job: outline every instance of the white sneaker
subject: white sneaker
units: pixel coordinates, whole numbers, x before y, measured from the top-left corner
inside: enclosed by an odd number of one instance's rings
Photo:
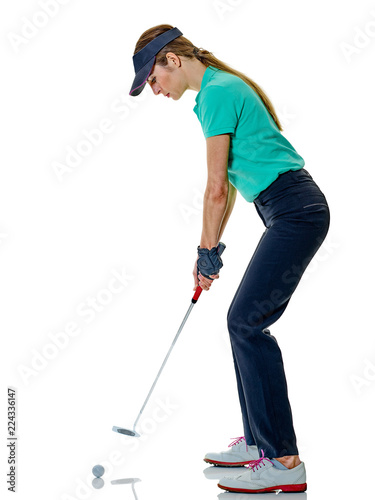
[[[259,458],[259,453],[256,446],[247,445],[244,436],[236,438],[231,438],[236,440],[227,446],[232,448],[230,450],[219,453],[207,453],[205,456],[204,461],[217,466],[230,467],[236,467],[246,465],[251,461]]]
[[[233,492],[246,493],[256,493],[280,490],[284,492],[304,492],[307,488],[305,467],[303,462],[296,467],[289,469],[278,469],[269,459],[264,457],[264,454],[262,450],[262,457],[249,463],[249,466],[247,471],[233,478],[228,477],[224,477],[219,481],[218,486],[223,489]]]

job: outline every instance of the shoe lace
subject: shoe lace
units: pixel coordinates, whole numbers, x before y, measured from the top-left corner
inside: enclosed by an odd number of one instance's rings
[[[248,465],[244,466],[253,470],[257,469],[257,467],[264,463],[264,460],[267,460],[272,464],[271,460],[267,459],[269,458],[264,457],[264,451],[262,450],[261,449],[262,455],[263,456],[258,459],[249,461]]]
[[[245,439],[245,436],[241,436],[241,437],[234,438],[230,438],[236,440],[227,446],[230,447],[231,447],[236,445],[243,441],[245,441],[246,445],[246,451],[248,451],[248,446]]]

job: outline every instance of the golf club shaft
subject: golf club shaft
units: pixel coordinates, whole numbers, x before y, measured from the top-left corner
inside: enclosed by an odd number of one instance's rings
[[[152,393],[162,371],[176,342],[182,330],[195,303],[197,299],[191,303],[187,312],[182,322],[174,339],[164,360],[160,368],[156,378],[148,394],[144,403],[134,424],[133,430],[135,430],[136,425],[149,399]],[[193,297],[199,296],[202,289],[198,286],[196,293]],[[199,287],[200,291],[197,291]]]
[[[152,393],[162,371],[177,340],[184,326],[193,307],[198,300],[202,291],[202,289],[198,284],[192,299],[188,310],[179,328],[175,337],[163,362],[160,368],[156,378],[152,385],[150,390],[145,400],[137,418],[134,423],[133,432],[128,429],[121,428],[116,426],[113,426],[112,430],[119,433],[127,435],[139,436],[135,429],[139,419]],[[220,242],[217,247],[217,252],[220,257],[226,247],[224,243]]]

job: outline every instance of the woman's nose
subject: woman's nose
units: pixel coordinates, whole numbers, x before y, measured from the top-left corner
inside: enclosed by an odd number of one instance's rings
[[[160,93],[161,89],[159,85],[155,84],[150,84],[151,87],[154,94],[157,95]]]

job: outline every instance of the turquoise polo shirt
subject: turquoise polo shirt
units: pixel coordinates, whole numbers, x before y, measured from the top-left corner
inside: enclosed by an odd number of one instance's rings
[[[201,84],[201,88],[196,97],[194,110],[201,124],[205,138],[223,134],[230,134],[231,138],[228,159],[228,179],[247,201],[251,202],[282,173],[291,170],[300,170],[305,164],[303,158],[299,155],[287,139],[283,136],[258,94],[240,78],[209,65],[205,71]]]

